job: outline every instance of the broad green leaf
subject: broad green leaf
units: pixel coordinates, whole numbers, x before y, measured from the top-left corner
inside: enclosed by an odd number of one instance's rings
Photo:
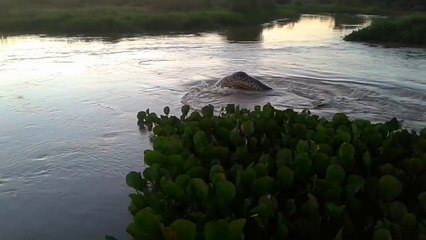
[[[277,222],[276,231],[276,235],[278,238],[279,239],[284,239],[288,236],[289,232],[289,230],[287,226],[283,221],[279,220]]]
[[[177,184],[171,181],[166,181],[165,183],[161,184],[162,189],[165,194],[170,197],[177,200],[181,200],[184,197],[185,193],[183,189]]]
[[[192,179],[191,180],[191,184],[194,190],[194,193],[197,198],[203,200],[207,198],[209,190],[209,188],[208,186],[203,179],[199,178],[194,178]]]
[[[152,182],[157,182],[159,179],[159,168],[157,164],[152,165],[154,166],[148,167],[143,171],[143,177]]]
[[[403,203],[399,201],[393,201],[389,206],[389,212],[390,218],[394,221],[399,223],[407,212],[407,208],[404,203]]]
[[[250,136],[254,133],[255,129],[254,124],[252,121],[246,121],[242,123],[240,128],[242,133],[246,136]]]
[[[353,195],[360,191],[363,187],[364,183],[364,179],[361,177],[357,175],[349,175],[347,179],[347,184],[346,182],[345,190],[346,194],[351,195]]]
[[[170,109],[167,105],[166,107],[164,107],[163,111],[167,116],[169,114],[170,110]]]
[[[391,175],[386,175],[381,177],[378,184],[378,188],[380,196],[384,198],[385,200],[390,201],[394,199],[399,196],[402,190],[402,186],[399,180],[393,176]]]
[[[244,228],[246,223],[246,219],[242,218],[241,218],[239,219],[238,219],[231,221],[228,227],[228,228],[230,239],[231,240],[243,239],[244,237]]]
[[[228,237],[228,224],[226,220],[220,220],[216,221],[208,221],[204,227],[204,232],[205,240],[214,240],[227,239]]]
[[[295,169],[296,167],[296,172],[298,171],[303,174],[307,174],[310,172],[312,164],[312,161],[308,154],[309,153],[301,153],[296,156],[294,163]]]
[[[342,184],[345,179],[345,177],[346,175],[344,170],[340,165],[336,164],[330,164],[327,169],[326,174],[326,180],[330,182],[334,182],[340,185],[341,184]]]
[[[143,179],[140,172],[136,172],[132,171],[133,172],[129,172],[126,177],[126,183],[128,186],[133,188],[139,191],[143,191],[145,189],[146,185],[146,180]]]
[[[401,221],[401,226],[406,227],[415,227],[417,224],[417,220],[416,215],[415,215],[412,213],[405,213]]]
[[[196,225],[192,222],[188,220],[184,219],[176,219],[170,226],[170,228],[174,230],[179,240],[194,240],[196,236]]]
[[[188,175],[192,178],[203,178],[203,179],[208,177],[208,170],[206,168],[199,166],[195,166],[191,168],[186,172],[186,175]]]
[[[208,118],[211,118],[213,116],[214,110],[214,106],[212,105],[208,105],[203,107],[202,107],[201,111],[203,115],[204,116]]]
[[[375,230],[373,237],[373,240],[392,240],[391,234],[388,229],[382,228]]]
[[[235,196],[236,191],[235,186],[232,182],[228,181],[218,181],[215,183],[216,193],[217,197],[224,200],[226,202],[230,202]]]
[[[258,178],[253,182],[252,189],[256,194],[261,195],[262,195],[266,193],[272,192],[273,189],[275,184],[275,179],[269,176],[266,176]]]
[[[293,170],[285,166],[282,167],[278,169],[276,177],[277,181],[281,186],[288,187],[292,185],[294,178],[294,174]]]
[[[137,194],[131,193],[133,194],[129,194],[129,196],[131,200],[135,207],[137,207],[137,210],[141,210],[142,208],[146,207],[146,204],[144,198],[142,194]]]
[[[188,113],[190,109],[191,108],[187,105],[183,105],[185,106],[182,106],[181,111],[184,116],[186,116]]]
[[[279,150],[276,157],[276,165],[279,167],[291,164],[293,161],[292,151],[290,149],[286,148]]]
[[[209,142],[206,135],[203,131],[197,131],[193,137],[193,140],[196,150],[200,153],[207,149]]]
[[[423,209],[425,212],[426,210],[426,192],[421,192],[418,196],[418,198],[420,205]]]
[[[151,208],[147,207],[137,212],[134,218],[136,224],[138,228],[141,228],[143,232],[144,232],[149,236],[156,236],[154,237],[160,236],[160,227],[161,217],[154,212]]]
[[[162,164],[162,160],[164,159],[163,153],[162,155],[160,152],[152,150],[145,150],[144,153],[144,159],[145,163],[149,166],[151,166],[155,163]]]

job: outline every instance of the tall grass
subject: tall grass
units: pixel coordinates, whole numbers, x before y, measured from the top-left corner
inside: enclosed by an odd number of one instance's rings
[[[373,42],[392,43],[413,44],[417,44],[426,46],[426,14],[413,14],[411,15],[405,16],[394,19],[389,19],[373,23],[371,26],[353,32],[345,37],[344,39],[350,41],[362,41]]]

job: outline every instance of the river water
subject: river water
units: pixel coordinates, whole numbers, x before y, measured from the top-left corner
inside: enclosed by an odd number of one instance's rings
[[[127,210],[129,189],[124,182],[125,175],[131,170],[143,170],[143,150],[151,147],[148,135],[140,132],[136,124],[136,112],[149,108],[160,112],[166,104],[176,113],[184,103],[198,108],[208,103],[217,106],[232,102],[247,107],[269,102],[279,108],[309,109],[315,113],[328,118],[337,112],[345,112],[352,118],[362,118],[374,121],[386,121],[394,116],[404,121],[404,126],[418,130],[426,126],[426,50],[413,48],[391,48],[343,41],[342,37],[354,29],[370,24],[372,16],[357,16],[339,18],[323,15],[304,15],[295,22],[223,31],[181,34],[130,36],[118,38],[80,37],[18,36],[0,37],[0,239],[10,240],[21,239],[102,239],[106,233],[127,240],[125,229],[131,218]],[[212,84],[220,78],[235,71],[244,71],[260,79],[275,90],[267,93],[253,93],[213,88]]]

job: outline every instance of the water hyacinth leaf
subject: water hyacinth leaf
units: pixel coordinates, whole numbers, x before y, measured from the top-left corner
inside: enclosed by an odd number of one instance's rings
[[[230,222],[228,228],[230,239],[235,240],[240,239],[244,239],[244,233],[243,233],[246,222],[246,219],[244,218],[239,218],[241,219],[237,219]]]
[[[140,239],[144,238],[145,239],[149,239],[154,240],[152,236],[147,236],[147,234],[143,231],[144,230],[135,224],[137,223],[131,223],[127,226],[126,231],[128,233],[136,239]]]
[[[373,236],[373,240],[392,240],[391,234],[389,230],[384,228],[380,228],[375,231]]]
[[[233,114],[235,111],[235,105],[233,104],[229,104],[226,106],[226,110],[227,114]]]
[[[201,131],[197,131],[194,135],[193,137],[193,141],[196,149],[198,152],[202,152],[208,147],[209,143],[209,142],[205,133],[206,132]]]
[[[331,204],[327,204],[326,206],[328,213],[331,217],[336,219],[340,219],[342,215],[346,208],[346,205],[337,205],[333,203],[329,203]]]
[[[216,221],[208,221],[204,227],[204,235],[206,240],[212,240],[227,239],[228,237],[228,224],[226,220],[220,220]]]
[[[171,181],[166,181],[165,183],[161,184],[162,189],[165,194],[170,197],[177,200],[181,200],[184,197],[185,193],[183,189],[177,184]]]
[[[347,117],[344,113],[337,113],[333,116],[332,121],[334,126],[336,127],[342,125],[346,125],[350,123],[349,119]]]
[[[167,105],[166,107],[164,107],[163,111],[167,116],[170,112],[170,109]]]
[[[393,165],[389,163],[385,163],[387,164],[383,164],[379,166],[380,172],[381,170],[382,175],[390,175],[395,174],[395,169]]]
[[[344,142],[346,143],[341,144],[338,151],[338,155],[343,166],[347,168],[352,168],[355,164],[354,153],[355,155],[355,150],[352,144],[348,143]]]
[[[319,207],[318,201],[317,201],[316,197],[311,194],[308,194],[308,200],[302,205],[301,209],[302,213],[306,215],[306,216],[310,216],[317,212]]]
[[[185,105],[181,107],[181,111],[184,116],[186,116],[188,113],[190,109],[189,105]]]
[[[380,196],[384,198],[385,200],[390,201],[394,199],[399,196],[402,190],[402,186],[400,181],[398,179],[391,175],[386,175],[381,177],[378,184],[378,188]]]
[[[294,165],[296,169],[296,171],[298,170],[299,172],[303,174],[307,174],[310,172],[312,164],[312,161],[308,154],[309,153],[300,153],[302,154],[298,154],[295,158]]]
[[[242,123],[240,128],[242,133],[246,136],[250,136],[254,133],[255,129],[254,124],[252,121],[246,121]]]
[[[277,172],[276,178],[279,185],[283,186],[284,187],[288,187],[292,185],[294,178],[294,174],[293,170],[285,166],[284,166],[280,168],[279,169]]]
[[[340,202],[341,195],[343,190],[342,189],[340,185],[335,182],[330,182],[328,188],[325,192],[325,196],[324,196],[327,201],[336,203]]]
[[[296,149],[297,153],[304,153],[309,151],[309,145],[308,141],[304,140],[299,140],[298,145],[297,143]]]
[[[186,175],[190,176],[192,178],[199,178],[206,179],[208,175],[208,170],[206,168],[199,166],[195,166],[191,168],[186,172]]]
[[[240,133],[238,129],[233,129],[230,134],[229,139],[231,143],[235,146],[240,146],[244,144],[244,140],[240,135]]]
[[[364,183],[364,179],[361,177],[357,175],[349,175],[347,179],[347,184],[346,182],[345,190],[346,194],[351,195],[353,195],[360,191],[363,187]]]
[[[333,239],[335,240],[343,240],[343,228],[344,227],[340,228],[336,235],[337,236]]]
[[[163,154],[160,152],[152,150],[145,150],[144,153],[144,162],[149,166],[150,166],[155,163],[157,163],[161,164],[163,159]]]
[[[194,240],[196,236],[196,225],[192,222],[188,220],[184,219],[176,219],[170,226],[170,228],[176,233],[177,239],[182,240]]]
[[[149,236],[155,237],[159,237],[161,232],[160,227],[161,217],[154,212],[151,208],[148,207],[143,209],[136,213],[135,217],[134,217],[137,227],[141,228],[143,232],[144,232]]]
[[[226,202],[230,202],[235,197],[236,189],[235,191],[235,186],[232,182],[228,181],[217,181],[215,184],[216,192],[216,196],[221,199],[222,199]]]
[[[283,221],[279,219],[277,222],[276,231],[276,235],[278,238],[279,239],[284,239],[288,236],[289,232],[289,230],[287,226]]]
[[[418,198],[420,205],[423,209],[425,212],[426,210],[426,192],[421,192],[418,196]]]
[[[319,145],[318,143],[319,151],[324,153],[328,155],[329,156],[333,156],[334,152],[333,147],[329,144],[324,143],[320,143]]]
[[[132,171],[133,172],[129,172],[126,176],[126,183],[128,186],[140,191],[144,190],[146,186],[146,180],[143,179],[140,172],[136,172]]]
[[[404,215],[408,212],[407,208],[404,203],[403,203],[399,201],[393,201],[393,202],[389,204],[389,212],[390,218],[394,221],[400,223]]]
[[[266,176],[258,178],[253,182],[252,188],[253,192],[259,195],[263,195],[263,194],[271,192],[275,185],[275,179],[269,176]]]
[[[144,198],[142,194],[137,194],[131,193],[133,194],[129,194],[129,196],[132,202],[138,209],[139,210],[145,207],[146,204]]]
[[[290,216],[296,213],[296,203],[294,199],[289,199],[285,202],[284,207],[284,213],[288,216]]]
[[[401,226],[406,227],[415,227],[417,224],[417,220],[416,216],[412,213],[405,213],[401,221]]]
[[[208,105],[203,107],[202,107],[201,111],[204,117],[211,118],[213,116],[214,110],[214,106],[212,105]]]
[[[139,111],[137,115],[138,120],[143,121],[144,121],[146,117],[146,113],[143,111]]]
[[[348,143],[351,141],[351,134],[347,132],[340,129],[337,132],[336,136],[335,137],[339,142]]]
[[[256,163],[254,166],[254,168],[256,172],[256,176],[260,177],[262,176],[266,176],[267,174],[267,167],[265,163]]]
[[[368,151],[366,153],[365,151],[362,157],[362,158],[364,165],[368,171],[371,169],[372,164],[372,160],[370,155]]]
[[[345,170],[338,164],[330,164],[327,169],[326,174],[326,180],[329,182],[334,182],[340,185],[341,184],[342,184],[345,179],[346,173],[345,175]]]
[[[287,165],[292,163],[293,161],[293,155],[291,150],[287,148],[285,148],[278,151],[276,157],[276,165],[279,167]]]
[[[208,186],[203,179],[199,178],[193,178],[192,180],[191,178],[191,183],[194,190],[194,194],[195,194],[197,198],[202,200],[207,198],[209,192],[209,188]]]

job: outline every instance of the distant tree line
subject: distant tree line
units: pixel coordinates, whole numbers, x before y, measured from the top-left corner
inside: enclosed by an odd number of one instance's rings
[[[155,9],[158,10],[169,10],[184,11],[208,9],[214,8],[229,9],[234,11],[246,13],[262,11],[268,9],[273,8],[278,4],[294,4],[298,5],[311,4],[332,4],[344,6],[378,6],[388,8],[392,8],[426,11],[426,0],[0,0],[0,7],[5,8],[9,6],[41,5],[62,6],[83,6],[94,5],[137,6]]]

